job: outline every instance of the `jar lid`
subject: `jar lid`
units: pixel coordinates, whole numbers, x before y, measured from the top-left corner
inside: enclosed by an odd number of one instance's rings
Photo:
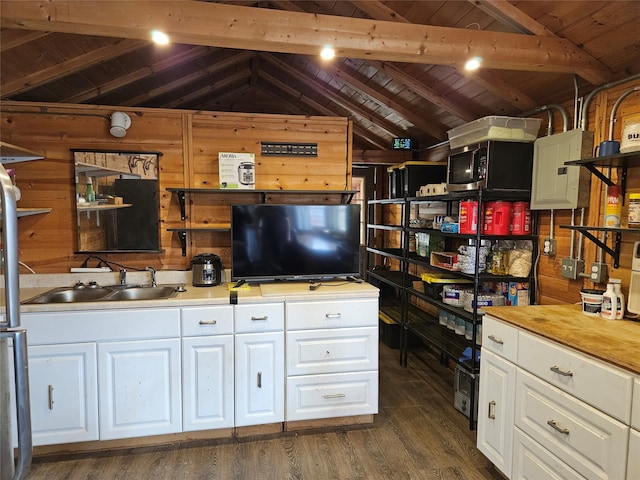
[[[630,199],[640,199],[640,193],[630,193],[629,196]]]

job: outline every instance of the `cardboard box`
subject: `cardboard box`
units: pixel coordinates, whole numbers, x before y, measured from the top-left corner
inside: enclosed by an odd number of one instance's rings
[[[507,296],[508,301],[511,306],[527,306],[530,304],[529,299],[529,287],[528,283],[516,282],[509,282]]]
[[[219,177],[220,189],[255,189],[255,154],[251,153],[220,152],[218,156],[219,168]]]
[[[431,252],[430,257],[430,265],[454,271],[458,270],[457,252]]]

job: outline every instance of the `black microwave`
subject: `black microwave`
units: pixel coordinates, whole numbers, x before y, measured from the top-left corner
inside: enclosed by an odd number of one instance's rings
[[[533,163],[533,143],[493,141],[487,141],[473,146],[465,147],[464,151],[454,152],[448,157],[447,172],[447,191],[464,191],[482,189],[497,191],[509,191],[524,192],[531,191]]]

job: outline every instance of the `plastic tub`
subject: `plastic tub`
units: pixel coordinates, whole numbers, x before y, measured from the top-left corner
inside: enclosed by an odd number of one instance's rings
[[[604,290],[592,289],[581,289],[582,308],[582,312],[587,315],[596,316],[600,316],[601,309],[603,298]]]
[[[453,129],[447,132],[451,149],[454,149],[489,140],[498,140],[514,142],[522,142],[527,143],[532,142],[537,138],[540,125],[542,120],[537,118],[528,118],[497,116],[487,116]]]

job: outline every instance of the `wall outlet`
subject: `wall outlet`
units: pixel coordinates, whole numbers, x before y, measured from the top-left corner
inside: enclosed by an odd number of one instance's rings
[[[566,278],[576,280],[584,270],[584,262],[585,261],[571,258],[563,258],[562,261],[561,275]]]
[[[547,238],[544,240],[543,249],[543,254],[551,256],[555,256],[556,254],[556,239]]]
[[[598,284],[606,282],[608,276],[607,265],[603,263],[599,262],[592,262],[591,269],[589,273],[589,277],[591,281]]]

